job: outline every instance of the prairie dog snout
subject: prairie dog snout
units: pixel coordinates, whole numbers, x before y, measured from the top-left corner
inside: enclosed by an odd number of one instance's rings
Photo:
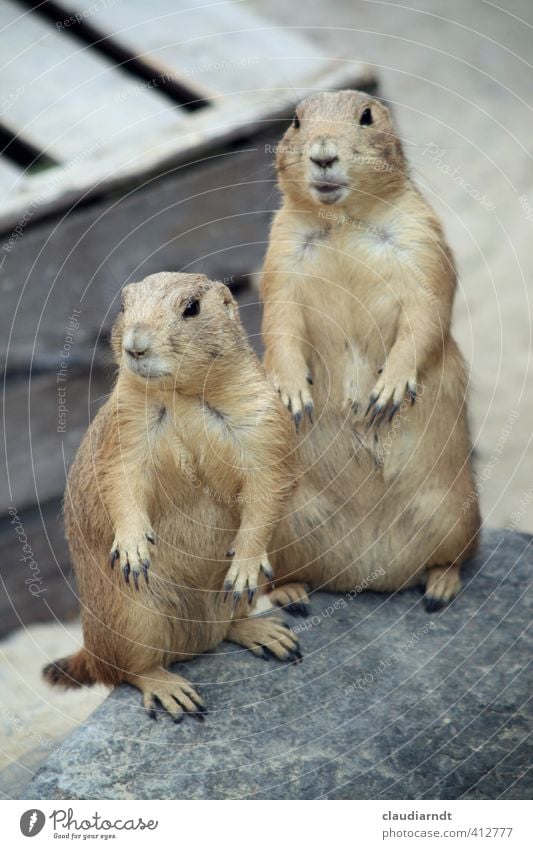
[[[283,192],[294,200],[325,206],[342,205],[354,195],[385,190],[390,193],[391,187],[402,179],[405,162],[400,142],[394,130],[387,107],[375,99],[359,92],[342,91],[334,93],[318,93],[307,98],[298,106],[291,126],[285,134],[278,149],[277,162],[280,186]]]

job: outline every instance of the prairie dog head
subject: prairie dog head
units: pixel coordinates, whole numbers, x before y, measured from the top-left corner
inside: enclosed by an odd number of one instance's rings
[[[400,142],[395,132],[388,109],[379,101],[364,93],[346,90],[313,94],[298,104],[292,124],[283,137],[277,152],[277,169],[281,190],[292,199],[322,207],[337,205],[363,205],[374,197],[385,195],[403,182],[406,165]]]
[[[165,272],[149,276],[140,282],[126,285],[122,291],[122,310],[113,326],[111,343],[115,359],[120,366],[145,381],[170,383],[176,388],[195,390],[200,385],[218,357],[232,351],[244,337],[237,306],[229,290],[224,284],[210,280],[203,275]]]

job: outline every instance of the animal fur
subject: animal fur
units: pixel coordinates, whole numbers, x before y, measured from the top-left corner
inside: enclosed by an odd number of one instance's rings
[[[438,219],[413,183],[387,107],[364,93],[346,91],[312,95],[302,102],[277,151],[277,172],[284,203],[273,222],[263,276],[265,365],[300,430],[298,456],[303,472],[302,483],[274,537],[276,578],[286,581],[304,581],[318,588],[346,591],[361,587],[391,592],[427,580],[427,609],[435,609],[459,591],[459,564],[475,550],[480,522],[471,465],[471,446],[467,424],[465,366],[449,328],[457,274]]]
[[[247,619],[255,589],[272,578],[267,552],[271,535],[294,481],[294,443],[290,419],[248,343],[229,289],[200,275],[160,273],[123,289],[123,309],[113,327],[112,346],[119,370],[114,390],[91,424],[70,470],[64,504],[66,533],[80,597],[85,645],[80,653],[50,665],[44,672],[50,682],[72,687],[98,681],[111,686],[126,681],[142,690],[146,707],[153,715],[158,704],[179,721],[187,710],[200,717],[204,702],[186,680],[167,671],[168,665],[214,649],[224,638],[238,643],[261,655],[268,651],[280,659],[299,659],[296,637],[277,619]]]

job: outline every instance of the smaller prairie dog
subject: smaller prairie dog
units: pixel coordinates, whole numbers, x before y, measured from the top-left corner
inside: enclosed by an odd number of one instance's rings
[[[299,438],[297,453],[303,474],[289,515],[277,526],[273,549],[279,552],[274,563],[277,582],[305,581],[317,587],[343,591],[362,586],[389,592],[421,582],[426,588],[426,609],[434,611],[460,591],[459,564],[475,551],[480,523],[466,414],[467,382],[463,361],[450,330],[456,275],[453,259],[438,219],[411,179],[401,144],[385,104],[360,91],[316,93],[303,100],[277,149],[277,172],[284,203],[274,219],[263,274],[265,365],[298,427],[313,418]]]
[[[293,424],[248,342],[229,288],[199,275],[161,272],[123,289],[123,308],[112,329],[112,349],[120,370],[113,392],[92,422],[70,470],[64,505],[66,533],[79,588],[85,647],[76,654],[49,665],[43,672],[50,682],[70,687],[99,682],[112,685],[125,681],[139,688],[151,715],[159,703],[179,722],[187,710],[200,717],[203,701],[186,680],[166,670],[167,665],[215,648],[224,638],[237,643],[264,657],[268,651],[283,661],[300,659],[296,637],[278,618],[248,618],[249,607],[259,582],[270,582],[273,577],[267,553],[272,531],[294,482]]]

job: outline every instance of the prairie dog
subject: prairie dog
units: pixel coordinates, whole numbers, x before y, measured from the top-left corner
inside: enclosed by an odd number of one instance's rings
[[[426,580],[426,609],[433,610],[452,598],[460,588],[459,565],[475,549],[480,520],[471,467],[471,448],[466,419],[466,375],[461,356],[449,330],[456,279],[454,262],[437,217],[411,181],[403,151],[386,106],[368,95],[354,91],[314,94],[300,104],[277,150],[277,171],[284,202],[273,222],[263,273],[265,365],[300,431],[298,453],[304,475],[289,517],[281,523],[274,539],[276,576],[332,590],[351,590],[357,587],[391,591]]]
[[[84,648],[76,654],[49,665],[43,672],[50,682],[70,686],[101,682],[112,686],[124,681],[138,687],[152,716],[158,703],[178,722],[188,710],[200,718],[204,702],[187,680],[168,671],[167,665],[215,648],[225,638],[264,656],[268,650],[281,660],[300,658],[296,638],[280,620],[247,618],[258,580],[272,580],[267,550],[271,534],[294,480],[293,434],[290,419],[247,341],[229,288],[199,275],[160,272],[123,289],[123,308],[112,330],[112,348],[120,371],[111,395],[92,422],[70,470],[64,504],[66,534],[77,580],[82,610]]]

